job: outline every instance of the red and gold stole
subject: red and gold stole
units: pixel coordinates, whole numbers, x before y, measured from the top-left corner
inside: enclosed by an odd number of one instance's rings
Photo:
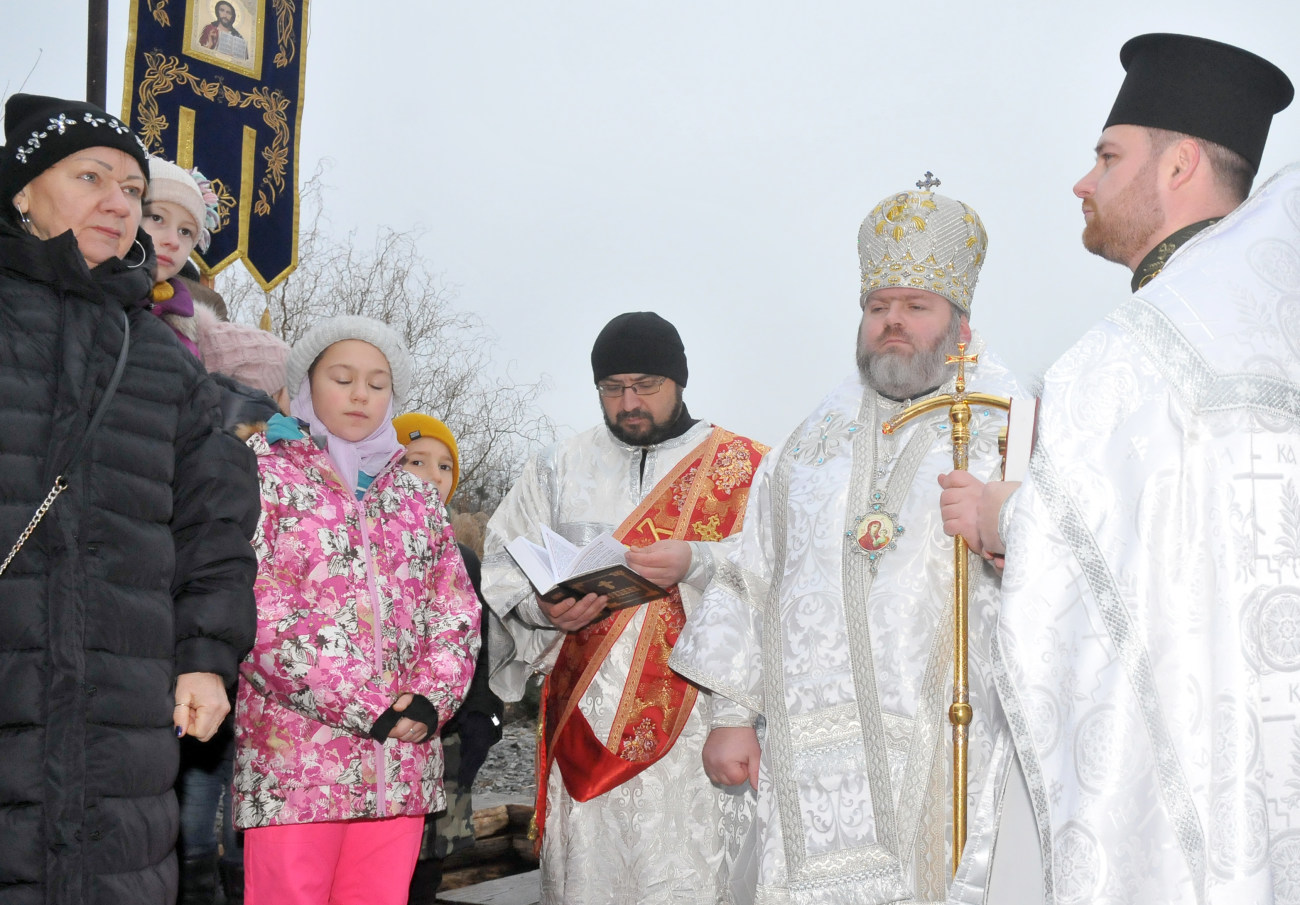
[[[566,789],[573,798],[584,802],[615,788],[664,756],[679,737],[697,697],[697,689],[668,668],[670,652],[686,622],[678,588],[674,586],[667,597],[644,605],[646,614],[609,738],[598,739],[577,705],[607,655],[640,608],[621,609],[565,638],[554,667],[543,686],[537,758],[536,844],[539,852],[545,823],[547,781],[552,764],[559,764]],[[740,530],[753,474],[768,448],[715,426],[710,436],[668,473],[613,534],[628,546],[641,547],[665,539],[716,541]]]

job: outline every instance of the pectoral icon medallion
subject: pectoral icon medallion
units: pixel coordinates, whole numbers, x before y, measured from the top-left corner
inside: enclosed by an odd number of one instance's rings
[[[869,514],[860,520],[855,531],[855,536],[858,544],[864,551],[873,552],[888,548],[893,541],[897,531],[893,518],[888,513],[881,512]]]
[[[897,515],[884,510],[881,493],[874,493],[871,509],[857,521],[855,528],[845,533],[846,537],[854,542],[859,552],[867,555],[870,559],[870,570],[875,573],[880,558],[886,551],[896,549],[896,539],[904,534],[904,528],[897,523]]]

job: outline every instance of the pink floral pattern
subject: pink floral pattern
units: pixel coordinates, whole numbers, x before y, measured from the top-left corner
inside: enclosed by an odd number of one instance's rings
[[[258,606],[258,640],[243,665],[236,710],[238,748],[234,786],[237,825],[247,827],[430,813],[444,807],[441,742],[375,742],[367,733],[375,721],[403,691],[422,695],[437,707],[440,725],[452,717],[468,689],[480,641],[480,608],[434,488],[390,464],[358,502],[335,474],[327,456],[308,439],[268,445],[264,433],[248,439],[258,458],[263,512],[253,542],[259,565],[255,588]]]

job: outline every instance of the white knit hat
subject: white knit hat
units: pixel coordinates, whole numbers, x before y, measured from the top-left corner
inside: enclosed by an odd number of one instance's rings
[[[179,205],[191,215],[199,229],[195,245],[200,253],[206,251],[209,244],[211,231],[218,225],[217,198],[212,192],[210,183],[197,170],[187,171],[174,163],[152,156],[149,160],[149,183],[145,203],[160,202],[171,202]]]
[[[858,245],[864,294],[891,287],[915,288],[930,291],[945,297],[965,313],[970,313],[972,296],[987,249],[987,234],[976,212],[965,203],[928,191],[908,191],[890,195],[876,205],[861,225]]]
[[[409,394],[413,372],[412,362],[405,343],[400,334],[390,326],[372,318],[354,315],[340,315],[321,322],[312,328],[292,346],[287,363],[287,385],[291,396],[296,396],[310,367],[328,347],[338,342],[351,339],[364,341],[376,347],[385,355],[392,373],[393,381],[394,407],[400,409]]]

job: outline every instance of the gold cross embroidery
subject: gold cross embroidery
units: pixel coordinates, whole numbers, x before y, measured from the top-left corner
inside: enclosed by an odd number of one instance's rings
[[[672,530],[661,529],[655,525],[652,518],[648,517],[636,527],[639,529],[645,529],[653,536],[656,541],[663,539],[672,537]]]

